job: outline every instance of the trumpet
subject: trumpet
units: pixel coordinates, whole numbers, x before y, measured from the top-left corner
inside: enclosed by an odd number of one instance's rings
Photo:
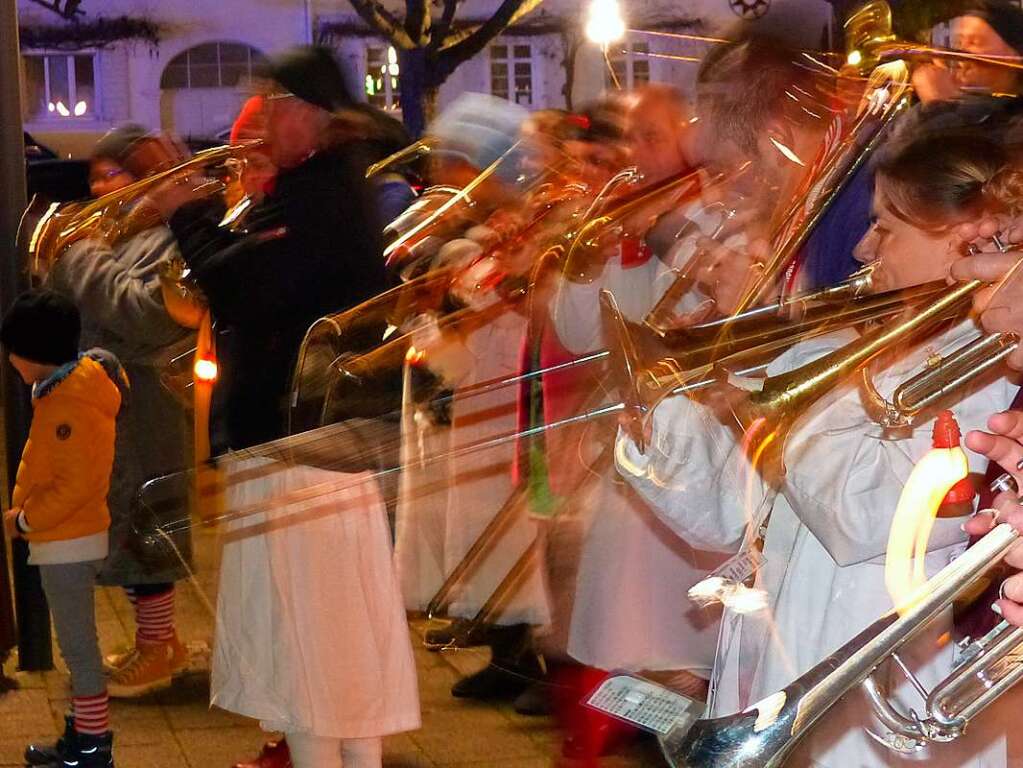
[[[1003,621],[982,638],[965,641],[961,647],[963,662],[927,695],[924,713],[903,714],[886,698],[875,672],[889,659],[900,662],[899,651],[959,597],[968,594],[973,585],[1001,561],[1019,537],[1018,531],[1002,523],[920,588],[901,615],[895,610],[885,615],[791,684],[739,714],[697,721],[688,731],[672,732],[662,742],[663,751],[672,768],[780,768],[797,745],[842,697],[861,685],[875,714],[904,746],[949,742],[961,737],[971,720],[1023,678],[1023,631]]]
[[[40,213],[41,200],[33,200],[22,219],[18,236],[19,250],[24,256],[29,275],[41,280],[65,250],[77,241],[98,237],[113,246],[138,233],[161,223],[158,213],[148,206],[138,204],[148,191],[171,178],[218,166],[226,166],[229,160],[241,158],[261,145],[262,141],[257,140],[243,144],[222,146],[200,152],[188,160],[89,202],[46,205]]]

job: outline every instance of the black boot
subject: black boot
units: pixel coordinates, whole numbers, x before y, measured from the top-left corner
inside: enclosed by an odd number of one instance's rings
[[[492,651],[492,662],[478,673],[462,679],[453,686],[451,693],[457,698],[467,698],[479,700],[513,699],[522,693],[530,683],[542,677],[543,673],[542,663],[532,648],[530,628],[527,624],[505,627],[495,627],[490,629],[490,643]]]
[[[63,742],[63,750],[59,755],[56,760],[46,764],[46,768],[115,768],[112,753],[113,734],[109,731],[99,736],[81,734],[72,730],[69,738]]]
[[[31,744],[25,749],[24,759],[28,766],[47,766],[54,763],[59,764],[63,751],[70,740],[74,731],[74,720],[72,714],[65,714],[65,729],[62,736],[57,740],[55,744],[46,746]]]

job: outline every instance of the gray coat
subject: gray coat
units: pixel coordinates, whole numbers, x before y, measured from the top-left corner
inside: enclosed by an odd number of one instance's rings
[[[176,254],[176,243],[169,230],[161,227],[145,231],[113,249],[98,240],[84,240],[70,247],[59,259],[49,274],[50,287],[71,297],[82,313],[82,348],[101,347],[117,355],[129,376],[131,393],[119,417],[114,467],[109,498],[111,515],[110,554],[100,578],[102,584],[124,586],[170,582],[183,578],[191,558],[190,538],[186,531],[167,540],[160,536],[145,535],[170,519],[188,519],[187,507],[179,493],[174,502],[155,510],[137,503],[138,488],[148,479],[188,468],[191,464],[192,439],[190,421],[185,409],[161,383],[161,373],[168,362],[194,344],[194,334],[175,323],[166,313],[159,288],[160,265]]]

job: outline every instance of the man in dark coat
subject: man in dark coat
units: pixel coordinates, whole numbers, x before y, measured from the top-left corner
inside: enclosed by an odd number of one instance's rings
[[[286,404],[292,370],[304,333],[317,318],[355,305],[387,288],[379,240],[380,226],[359,165],[347,148],[330,142],[336,113],[353,105],[333,56],[326,49],[308,48],[288,53],[271,64],[268,73],[276,88],[267,97],[267,145],[274,164],[280,169],[273,188],[251,214],[246,233],[236,233],[217,226],[222,210],[215,204],[199,199],[191,184],[165,185],[152,194],[178,240],[181,253],[207,298],[217,325],[217,347],[220,372],[214,395],[211,442],[214,453],[244,448],[283,436]]]
[[[198,198],[193,184],[166,184],[151,195],[177,238],[182,256],[207,298],[216,323],[219,370],[211,413],[211,447],[214,454],[255,445],[284,436],[290,379],[304,333],[317,318],[354,306],[388,288],[380,241],[381,226],[356,153],[332,140],[339,112],[354,106],[336,62],[327,49],[305,48],[288,53],[271,63],[267,75],[275,87],[266,97],[266,139],[271,160],[279,171],[272,188],[251,212],[245,233],[230,232],[218,226],[223,207]],[[252,766],[291,766],[285,743],[270,743]]]

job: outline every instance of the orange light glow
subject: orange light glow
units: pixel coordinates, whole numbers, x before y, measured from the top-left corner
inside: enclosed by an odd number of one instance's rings
[[[927,580],[924,563],[928,540],[939,508],[949,490],[969,473],[967,458],[961,447],[932,449],[917,463],[903,489],[889,533],[885,566],[886,586],[897,610],[903,612],[924,596],[924,590]]]
[[[218,376],[218,366],[215,360],[207,358],[200,358],[195,361],[193,368],[193,372],[196,380],[203,382],[212,382],[216,380]]]

